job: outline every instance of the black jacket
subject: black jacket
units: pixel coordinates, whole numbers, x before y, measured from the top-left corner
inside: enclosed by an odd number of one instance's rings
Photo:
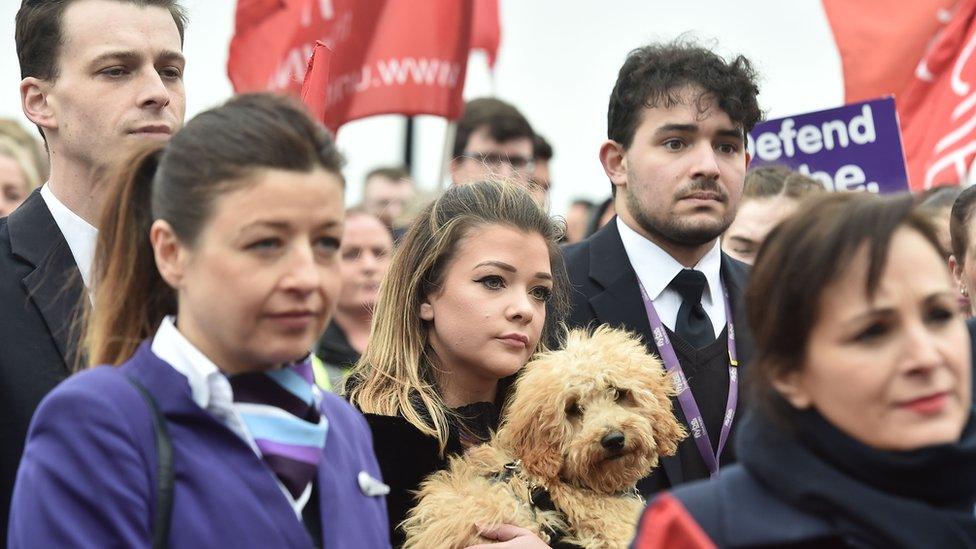
[[[465,448],[458,426],[452,422],[444,454],[440,455],[438,442],[435,437],[424,434],[401,416],[387,416],[365,413],[365,417],[373,435],[373,446],[384,481],[391,489],[386,499],[393,547],[400,547],[404,541],[404,533],[395,527],[405,519],[409,510],[416,504],[414,493],[426,477],[433,473],[447,468],[449,457],[462,454]],[[497,430],[499,418],[496,404],[476,403],[453,410],[456,415],[451,418],[462,422],[472,438],[467,444],[488,440],[491,431]]]
[[[439,455],[437,439],[422,433],[401,416],[385,416],[373,414],[364,414],[373,436],[374,448],[384,482],[391,488],[386,498],[391,538],[394,547],[402,546],[405,539],[402,530],[395,527],[406,518],[407,513],[416,503],[412,492],[418,489],[422,481],[429,475],[447,467],[447,458]],[[449,441],[446,456],[459,454],[462,450],[458,441],[452,437]]]
[[[322,361],[333,389],[340,387],[348,373],[358,361],[361,355],[350,344],[345,333],[333,319],[321,337],[316,348],[316,354]]]
[[[570,292],[571,310],[566,323],[571,327],[593,326],[607,324],[639,334],[650,352],[657,354],[635,272],[624,249],[615,220],[611,221],[591,237],[564,249],[564,256],[572,288]],[[743,298],[749,267],[722,253],[721,272],[733,309],[733,322],[736,334],[736,347],[741,371],[753,356],[753,342],[746,320]],[[637,485],[644,497],[689,480],[682,472],[682,465],[677,456],[661,457],[661,466]],[[672,399],[674,414],[686,428],[688,423],[676,399]],[[736,419],[744,408],[741,391]],[[694,446],[694,440],[689,436],[680,444]],[[740,373],[740,388],[743,379]]]
[[[35,191],[8,217],[0,220],[0,529],[0,538],[5,540],[11,494],[29,423],[33,413],[43,397],[69,374],[69,366],[76,364],[79,336],[79,312],[87,303],[83,282],[66,241],[39,192]]]

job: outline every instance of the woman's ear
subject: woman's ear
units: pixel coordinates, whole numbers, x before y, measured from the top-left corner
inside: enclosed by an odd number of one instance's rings
[[[434,318],[434,311],[432,305],[426,301],[421,303],[419,313],[422,320],[428,321],[432,321]]]
[[[806,390],[799,371],[794,371],[783,375],[773,380],[772,383],[773,388],[788,402],[795,408],[800,409],[806,409],[812,406],[812,400]]]
[[[176,235],[169,223],[163,220],[155,220],[150,229],[150,241],[153,249],[156,265],[164,281],[174,289],[178,288],[184,275],[187,251]]]

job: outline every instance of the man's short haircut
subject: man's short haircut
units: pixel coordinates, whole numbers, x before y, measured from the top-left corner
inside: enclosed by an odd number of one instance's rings
[[[533,139],[535,134],[527,119],[512,105],[496,98],[478,98],[466,103],[463,115],[458,121],[452,155],[453,158],[458,158],[465,152],[469,139],[474,132],[483,127],[487,129],[491,138],[499,143],[521,138]]]
[[[364,180],[364,186],[375,177],[381,177],[392,181],[396,183],[403,182],[412,182],[411,175],[408,170],[403,167],[395,166],[384,166],[375,168],[368,172]]]
[[[620,70],[609,101],[608,116],[608,138],[629,149],[645,108],[660,107],[671,108],[682,100],[679,93],[687,86],[698,86],[702,91],[694,103],[703,113],[709,99],[714,99],[719,107],[746,135],[762,117],[757,98],[758,90],[756,73],[748,59],[740,55],[728,62],[708,49],[682,39],[670,43],[650,45],[631,51]]]
[[[822,184],[817,180],[779,165],[770,165],[756,168],[746,174],[743,187],[743,198],[753,198],[758,199],[779,196],[796,199],[812,194],[826,192]]]
[[[553,156],[553,149],[549,142],[541,135],[535,133],[533,147],[533,155],[535,160],[550,161]]]
[[[24,0],[16,16],[15,33],[16,48],[21,70],[21,78],[33,77],[45,80],[55,80],[58,76],[58,55],[65,38],[62,26],[63,15],[69,5],[82,0]],[[176,0],[112,0],[122,3],[134,4],[141,7],[160,7],[170,11],[179,32],[182,45],[187,19],[185,13]]]

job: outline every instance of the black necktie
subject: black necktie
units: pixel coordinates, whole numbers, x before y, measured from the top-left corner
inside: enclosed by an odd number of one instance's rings
[[[696,348],[702,348],[716,340],[712,324],[701,303],[702,294],[707,282],[704,274],[699,271],[690,269],[682,269],[668,286],[678,292],[682,299],[675,325],[675,333]]]

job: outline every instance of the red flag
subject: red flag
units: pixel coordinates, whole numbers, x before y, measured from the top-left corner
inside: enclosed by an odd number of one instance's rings
[[[474,8],[472,22],[471,49],[481,49],[487,53],[489,67],[494,68],[501,37],[498,0],[474,0]]]
[[[357,0],[350,8],[350,24],[347,31],[336,34],[327,57],[329,61],[326,68],[319,67],[317,60],[303,92],[303,99],[311,110],[325,114],[319,119],[335,132],[345,122],[372,115],[393,113],[409,115],[430,114],[452,119],[459,117],[463,108],[462,91],[469,49],[472,8],[470,0],[428,0],[424,2],[405,0]],[[315,53],[326,51],[326,41]]]
[[[942,184],[956,184],[973,181],[970,172],[976,152],[976,57],[976,0],[963,0],[957,7],[952,19],[940,33],[926,54],[915,77],[902,95],[897,97],[910,180],[913,189],[926,189]]]
[[[325,95],[317,92],[326,88],[328,83],[330,62],[332,53],[325,44],[319,41],[316,45],[310,58],[301,90],[301,100],[306,106],[313,117],[317,120],[324,120],[326,111]]]
[[[846,102],[851,103],[902,92],[912,79],[913,74],[929,43],[948,18],[949,10],[957,0],[916,0],[894,3],[889,0],[823,0],[823,4],[840,53],[844,77]]]
[[[239,0],[237,7],[237,27],[230,45],[228,64],[228,75],[236,92],[266,91],[299,94],[309,58],[318,40],[331,44],[349,31],[354,10],[358,11],[358,3],[354,0]],[[374,0],[362,4],[377,4]]]
[[[235,22],[235,33],[237,34],[248,30],[253,26],[258,24],[276,12],[286,7],[285,0],[238,0]]]

